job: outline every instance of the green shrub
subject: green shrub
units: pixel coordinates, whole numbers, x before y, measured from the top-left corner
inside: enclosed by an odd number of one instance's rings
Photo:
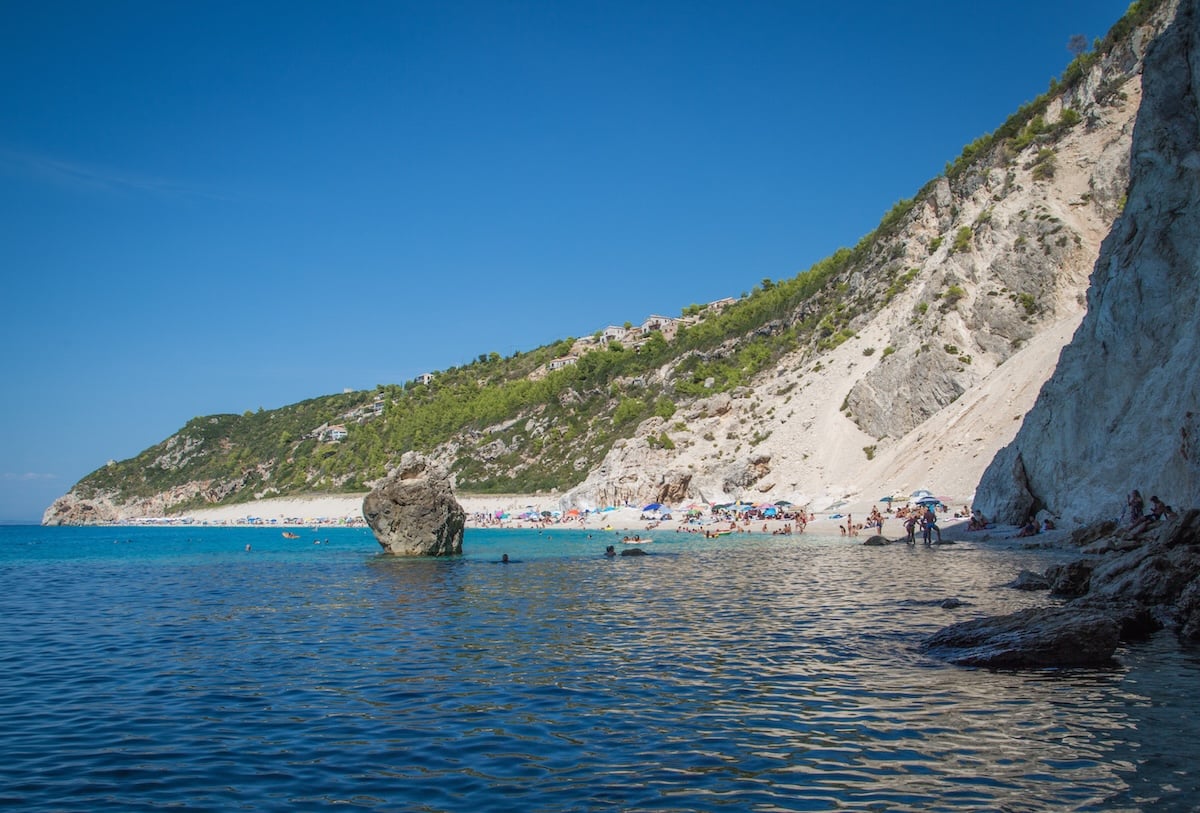
[[[1068,129],[1081,121],[1082,117],[1076,110],[1069,108],[1064,108],[1056,125],[1056,131],[1064,131]]]
[[[965,289],[955,283],[949,287],[943,296],[946,307],[953,307],[959,301],[965,297],[966,293]]]
[[[951,249],[951,253],[960,253],[968,250],[973,236],[973,230],[968,226],[962,226],[956,233]]]
[[[633,398],[626,398],[621,401],[613,413],[613,423],[618,426],[627,424],[640,418],[646,410],[646,404],[639,399]]]
[[[1054,177],[1056,165],[1056,157],[1054,151],[1049,148],[1042,148],[1039,152],[1032,166],[1032,178],[1035,180],[1048,180]]]
[[[670,398],[663,396],[658,399],[655,403],[653,415],[666,419],[672,418],[676,411],[676,405]]]

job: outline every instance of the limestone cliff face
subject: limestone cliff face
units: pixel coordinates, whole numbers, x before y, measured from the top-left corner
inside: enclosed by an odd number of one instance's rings
[[[1134,118],[1141,100],[1141,66],[1147,44],[1165,25],[1172,11],[1167,8],[1092,67],[1082,82],[1049,102],[1041,136],[998,144],[963,171],[936,180],[922,190],[890,236],[878,242],[836,283],[847,308],[870,301],[853,319],[853,335],[836,347],[804,346],[782,360],[771,373],[739,391],[693,402],[669,419],[648,419],[634,438],[616,444],[601,464],[563,503],[587,506],[618,502],[668,502],[787,499],[819,510],[845,499],[878,499],[870,490],[904,491],[923,487],[968,503],[986,465],[1012,438],[1085,311],[1088,280],[1102,242],[1125,203]]]
[[[1139,488],[1147,499],[1153,493],[1175,506],[1195,506],[1200,500],[1200,313],[1197,309],[1200,279],[1200,1],[1183,0],[1172,25],[1153,44],[1144,61],[1144,96],[1134,131],[1130,188],[1124,212],[1104,242],[1089,285],[1087,314],[1011,444],[998,455],[981,478],[976,503],[985,512],[1015,522],[1031,509],[1044,507],[1064,517],[1081,520],[1120,515],[1129,490]]]

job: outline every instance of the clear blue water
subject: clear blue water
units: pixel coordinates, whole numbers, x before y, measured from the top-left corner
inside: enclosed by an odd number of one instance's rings
[[[277,529],[0,528],[0,807],[24,810],[316,810],[335,805],[393,811],[1189,810],[1198,802],[1200,654],[1179,649],[1168,636],[1122,651],[1116,669],[1012,673],[959,669],[928,660],[913,649],[925,635],[953,621],[1047,600],[997,586],[1024,567],[1042,569],[1052,554],[961,545],[946,549],[867,548],[845,539],[659,536],[644,557],[603,558],[612,533],[468,531],[465,556],[452,560],[384,559],[368,530],[303,530],[299,540],[284,540]],[[950,595],[971,603],[951,612],[937,605]]]

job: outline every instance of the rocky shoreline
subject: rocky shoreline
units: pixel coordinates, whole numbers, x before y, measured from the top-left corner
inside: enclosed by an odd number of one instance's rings
[[[1161,630],[1170,630],[1184,643],[1200,643],[1200,510],[1194,508],[1173,519],[1138,528],[1120,527],[1111,520],[1075,530],[1065,542],[1080,552],[1080,559],[1048,568],[1044,574],[1022,574],[1009,586],[1015,589],[1046,590],[1053,604],[1006,615],[976,619],[951,625],[929,637],[920,647],[927,655],[959,665],[995,668],[1090,667],[1110,665],[1119,644],[1144,639]]]

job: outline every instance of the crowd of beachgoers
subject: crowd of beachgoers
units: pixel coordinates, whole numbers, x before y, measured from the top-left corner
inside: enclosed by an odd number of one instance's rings
[[[459,495],[468,528],[551,529],[652,533],[661,535],[666,532],[708,535],[743,534],[799,535],[804,533],[865,538],[878,534],[894,539],[941,535],[964,538],[961,532],[995,529],[995,525],[965,504],[955,509],[949,499],[924,490],[870,501],[836,500],[815,510],[813,504],[799,506],[784,500],[772,502],[735,502],[712,505],[695,501],[676,506],[655,503],[608,506],[595,509],[574,508],[560,509],[556,495]],[[364,528],[368,525],[362,515],[362,495],[338,495],[325,497],[264,499],[255,503],[202,509],[184,517],[152,517],[126,521],[119,524],[158,525],[308,527],[315,528]]]

